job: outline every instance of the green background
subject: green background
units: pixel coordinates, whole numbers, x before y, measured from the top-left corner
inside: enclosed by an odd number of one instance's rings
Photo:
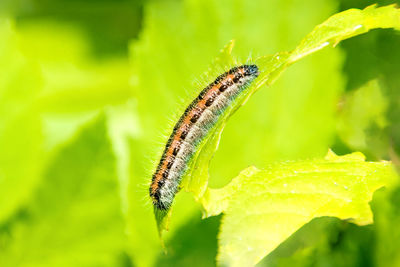
[[[233,54],[241,60],[293,49],[305,35],[331,15],[349,8],[363,8],[375,2],[356,0],[346,1],[322,0],[249,1],[175,0],[164,1],[82,0],[2,0],[0,8],[0,266],[214,266],[217,252],[217,237],[221,216],[201,220],[200,209],[190,194],[182,192],[176,197],[176,207],[165,242],[168,253],[164,254],[157,232],[147,188],[154,165],[174,122],[191,98],[201,89],[197,84],[214,79],[204,74],[221,49],[233,38],[236,42]],[[329,48],[313,55],[289,68],[273,86],[262,88],[229,120],[210,168],[211,187],[222,187],[250,164],[261,168],[272,162],[323,157],[331,147],[338,155],[360,150],[367,155],[367,160],[391,160],[399,167],[400,139],[400,35],[392,30],[377,30],[343,42],[335,49]],[[362,227],[332,218],[319,218],[306,225],[260,262],[260,266],[400,266],[399,252],[400,191],[387,192],[382,190],[375,194],[372,204],[375,224]],[[395,3],[381,0],[380,5]]]

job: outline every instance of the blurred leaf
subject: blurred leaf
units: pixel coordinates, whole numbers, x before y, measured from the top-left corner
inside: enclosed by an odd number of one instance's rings
[[[365,162],[362,154],[356,153],[344,156],[337,156],[330,152],[324,160],[316,160],[282,163],[272,165],[262,170],[251,167],[245,170],[227,186],[221,189],[214,189],[209,191],[205,203],[205,208],[209,215],[214,215],[224,211],[224,216],[219,237],[219,252],[218,259],[220,264],[232,266],[251,266],[256,263],[307,222],[316,217],[325,216],[333,216],[343,219],[349,219],[358,224],[367,224],[372,222],[372,216],[368,203],[372,199],[372,195],[375,190],[385,185],[392,183],[396,176],[389,162]]]
[[[397,48],[400,41],[400,35],[395,31],[389,29],[382,31],[377,31],[367,35],[355,38],[343,43],[342,48],[346,55],[346,60],[343,67],[343,72],[348,80],[346,90],[355,90],[365,84],[369,81],[375,79],[379,82],[382,94],[386,97],[387,101],[386,119],[388,123],[386,127],[380,128],[376,126],[372,127],[367,131],[366,136],[369,139],[367,152],[370,158],[385,159],[391,159],[399,168],[400,164],[399,162],[400,132],[400,101],[400,77],[397,70],[400,68],[400,50]],[[340,1],[340,9],[366,5],[365,0],[348,0],[344,1]],[[391,1],[387,0],[379,0],[379,4],[395,3],[399,5],[400,1],[396,0]]]
[[[360,226],[331,217],[322,217],[314,219],[302,227],[281,244],[277,248],[261,261],[256,266],[281,267],[291,266],[302,267],[340,267],[357,266],[370,267],[374,266],[372,253],[374,244],[374,238],[372,229],[372,225]]]
[[[116,157],[117,163],[117,170],[121,192],[122,209],[124,213],[127,213],[129,204],[128,194],[129,186],[131,157],[129,149],[130,149],[130,142],[132,138],[137,138],[141,135],[141,131],[135,102],[132,100],[123,105],[106,107],[107,124],[108,132],[112,145],[113,151]]]
[[[81,30],[69,25],[52,23],[46,19],[18,27],[19,42],[18,47],[25,56],[37,62],[44,79],[43,90],[35,104],[42,112],[51,113],[61,113],[86,112],[101,108],[108,104],[118,104],[123,103],[133,94],[129,85],[129,75],[128,62],[122,58],[113,58],[97,62],[91,56],[87,38]]]
[[[380,129],[382,129],[387,126],[387,121],[385,116],[387,111],[388,101],[383,94],[377,80],[372,80],[364,86],[344,96],[343,104],[339,113],[338,128],[338,133],[344,142],[350,146],[353,150],[368,150],[374,148],[376,152],[378,144],[385,141],[378,138],[370,139],[371,137],[366,133],[374,126]]]
[[[62,149],[50,164],[38,189],[33,200],[25,210],[0,229],[0,266],[9,266],[119,266],[125,261],[126,257],[123,251],[124,235],[124,225],[120,209],[119,194],[115,166],[115,159],[112,153],[102,118],[86,128],[69,144]]]
[[[142,17],[142,6],[147,0],[97,0],[93,1],[81,0],[75,0],[71,1],[67,0],[2,0],[0,3],[0,13],[7,13],[15,17],[18,25],[29,25],[43,19],[49,20],[48,25],[56,24],[60,22],[72,25],[83,30],[88,38],[90,42],[92,53],[102,57],[107,56],[126,55],[127,51],[127,43],[131,38],[135,38],[140,30]]]
[[[33,100],[40,92],[42,87],[42,78],[39,66],[35,62],[24,57],[18,48],[18,39],[14,29],[12,21],[8,19],[0,18],[0,122],[0,145],[1,149],[0,158],[0,224],[17,209],[22,202],[26,201],[37,182],[40,171],[41,172],[43,161],[43,134],[40,117],[37,111],[31,108]]]
[[[400,240],[400,232],[398,226],[400,222],[400,187],[393,188],[395,189],[382,190],[378,191],[375,195],[371,205],[374,215],[374,224],[376,245],[375,246],[375,266],[390,267],[400,266]]]
[[[0,146],[2,150],[0,158],[0,223],[16,212],[23,205],[28,201],[33,191],[41,178],[41,173],[54,148],[72,136],[80,126],[94,117],[106,105],[123,103],[132,95],[128,83],[128,69],[126,60],[109,60],[100,64],[90,58],[85,38],[73,27],[54,24],[50,25],[43,22],[33,23],[22,28],[16,28],[12,19],[0,18],[0,90]]]
[[[162,253],[161,252],[155,265],[156,267],[163,266],[167,267],[172,266],[176,267],[183,266],[181,267],[192,266],[215,266],[217,262],[215,262],[217,251],[217,239],[220,217],[213,217],[202,221],[198,213],[196,214],[190,218],[184,226],[180,228],[174,236],[166,245],[168,248],[168,254]]]

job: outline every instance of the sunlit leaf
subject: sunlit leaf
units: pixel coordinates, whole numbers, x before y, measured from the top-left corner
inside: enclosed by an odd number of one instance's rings
[[[319,26],[304,39],[296,49],[289,53],[279,53],[273,56],[262,57],[256,60],[261,70],[260,77],[246,90],[243,93],[227,110],[208,138],[204,142],[197,153],[203,157],[202,150],[205,145],[222,131],[226,121],[233,112],[241,105],[258,89],[265,84],[271,84],[288,66],[301,58],[306,56],[330,44],[329,40],[335,40],[335,46],[339,41],[365,32],[373,27],[400,27],[400,11],[393,6],[378,8],[371,6],[362,11],[358,10],[351,10],[343,12],[333,16]],[[201,168],[208,169],[208,161],[201,159],[204,165],[195,168],[196,172],[204,172]],[[196,177],[196,173],[189,172],[192,181],[196,180],[196,184],[199,180],[192,177]],[[196,197],[199,198],[206,191],[202,190],[198,194],[192,189]],[[206,179],[199,179],[205,182],[201,185],[194,186],[195,189],[208,183]],[[210,160],[213,154],[208,153],[203,156]],[[345,27],[338,23],[345,21]],[[320,46],[326,42],[328,42],[325,46]],[[374,18],[374,23],[370,22]],[[212,149],[216,149],[214,145]],[[391,18],[389,21],[387,17]],[[190,187],[190,183],[187,187]]]
[[[260,5],[245,4],[239,8],[236,2],[225,5],[223,11],[217,4],[206,1],[198,2],[194,1],[174,2],[152,2],[146,10],[145,28],[138,41],[132,44],[132,55],[134,66],[133,85],[138,88],[138,114],[144,114],[142,118],[144,133],[139,150],[143,154],[147,155],[155,152],[150,144],[162,129],[167,129],[165,117],[176,118],[180,115],[174,103],[185,94],[182,88],[193,88],[191,80],[200,73],[207,71],[206,78],[198,78],[198,90],[189,89],[191,97],[229,66],[222,67],[218,63],[207,70],[207,66],[217,56],[216,51],[234,38],[236,34],[223,34],[222,42],[219,33],[225,31],[219,22],[231,29],[238,21],[233,18],[239,9],[248,18],[252,31],[248,28],[238,27],[236,33],[246,45],[242,46],[238,40],[238,53],[233,49],[233,55],[238,55],[239,60],[228,56],[219,57],[229,62],[244,63],[251,47],[266,47],[257,51],[258,54],[264,51],[273,52],[274,40],[260,38],[259,29],[265,26],[268,30],[267,22],[250,23],[257,13],[270,14]],[[337,74],[337,67],[340,63],[340,56],[335,52],[324,52],[321,59],[313,65],[309,63],[303,72],[290,81],[291,87],[296,87],[296,91],[274,92],[282,96],[280,104],[273,101],[268,105],[259,98],[257,103],[266,104],[255,113],[249,113],[247,120],[264,120],[270,114],[276,115],[269,118],[277,123],[264,126],[265,130],[277,126],[283,134],[267,135],[257,135],[260,139],[250,138],[247,155],[236,151],[237,143],[248,139],[242,123],[235,128],[240,138],[229,138],[225,146],[223,155],[226,161],[217,158],[219,173],[218,180],[224,180],[223,176],[253,157],[260,162],[273,159],[296,157],[306,157],[323,153],[327,148],[335,130],[333,120],[336,102],[341,89],[341,81]],[[265,84],[271,85],[287,67],[302,58],[325,47],[336,45],[339,41],[375,28],[384,27],[397,27],[396,15],[399,11],[391,6],[382,8],[371,7],[363,11],[355,9],[335,16],[319,26],[292,51],[253,59],[259,66],[262,72],[259,79],[238,100],[224,115],[220,122],[201,146],[183,183],[184,188],[194,193],[195,198],[201,201],[208,184],[209,162],[215,151],[219,137],[229,116],[248,99],[251,94]],[[150,181],[150,173],[140,171],[132,177],[134,182],[140,184]],[[135,186],[135,191],[130,194],[139,202],[148,193],[138,193],[139,186]],[[148,211],[144,212],[135,205],[132,214],[145,213],[147,218]],[[302,88],[302,81],[309,81],[309,87]],[[175,208],[188,206],[177,201]],[[183,222],[189,216],[178,213]],[[138,168],[155,169],[150,164]],[[234,152],[239,155],[235,157],[226,151]],[[306,78],[311,71],[316,75]],[[176,26],[182,27],[182,31],[176,31]],[[369,22],[374,15],[377,21]],[[133,241],[141,244],[140,238]],[[291,118],[281,120],[284,115]],[[171,134],[167,130],[163,130],[166,135]],[[226,164],[230,164],[233,168],[226,168]],[[255,42],[248,44],[249,38]],[[178,109],[183,111],[184,105]]]
[[[269,166],[262,170],[252,167],[245,170],[228,185],[221,189],[213,189],[208,192],[205,207],[210,216],[223,212],[224,216],[219,236],[219,251],[218,260],[221,265],[236,266],[251,266],[256,263],[302,226],[314,218],[322,216],[333,216],[360,224],[367,224],[372,222],[372,215],[369,205],[373,192],[380,187],[393,183],[396,176],[389,162],[365,162],[362,153],[356,153],[344,156],[337,156],[330,152],[324,160],[314,160],[294,162],[277,163]]]
[[[331,0],[292,3],[256,1],[187,1],[163,1],[149,2],[145,7],[143,30],[137,40],[133,40],[131,45],[132,73],[131,83],[135,88],[140,126],[142,130],[140,137],[136,137],[131,143],[130,197],[129,222],[134,259],[142,266],[148,266],[160,249],[158,237],[154,229],[154,218],[148,194],[148,185],[156,162],[175,121],[201,89],[230,67],[248,59],[292,47],[315,25],[334,12],[337,5]],[[212,183],[222,185],[249,164],[263,164],[272,160],[323,155],[329,147],[334,128],[333,118],[335,109],[334,103],[341,89],[340,65],[341,59],[338,50],[329,50],[291,69],[273,91],[263,90],[232,118],[236,121],[227,125],[212,167],[213,177]],[[175,198],[169,233],[165,235],[166,243],[186,221],[196,214],[197,207],[189,194],[182,190]],[[233,57],[229,48],[219,57],[219,51],[234,39]],[[195,190],[204,191],[205,185],[200,179],[195,181],[201,185]],[[326,84],[326,78],[332,79],[332,83]],[[290,141],[282,144],[291,135]],[[215,149],[209,149],[211,156]],[[324,125],[318,122],[325,119]],[[252,128],[251,132],[242,130]],[[265,101],[272,102],[264,106]],[[302,121],[305,116],[308,120]]]
[[[335,15],[322,24],[316,27],[314,31],[307,36],[293,52],[287,53],[280,53],[274,56],[258,59],[261,72],[260,78],[256,81],[254,86],[250,86],[249,90],[244,92],[232,106],[228,108],[222,120],[224,120],[256,90],[265,83],[270,84],[275,80],[286,67],[303,57],[320,49],[331,44],[335,45],[340,41],[355,35],[363,33],[372,28],[384,28],[389,27],[400,28],[400,11],[393,6],[378,8],[371,6],[362,11],[358,10],[350,10]],[[242,245],[248,247],[249,252],[244,252],[246,248],[242,247],[235,249],[231,249],[232,240],[235,240],[235,236],[230,236],[231,232],[222,226],[220,253],[219,257],[222,263],[237,264],[238,267],[244,264],[253,264],[261,258],[256,254],[261,253],[252,245],[248,245],[248,242],[239,240]],[[216,198],[204,201],[206,211],[211,212],[211,214],[218,214],[220,210],[227,210],[226,194],[221,194]],[[280,242],[289,235],[287,234],[280,235],[287,229],[294,226],[291,230],[290,234],[300,226],[314,217],[312,215],[302,220],[300,224],[294,219],[286,218],[291,225],[282,226],[282,231],[276,233]],[[349,211],[348,217],[359,217],[357,223],[363,223],[367,222],[370,215],[362,214],[366,212],[358,207]],[[336,214],[324,213],[320,215],[314,209],[309,212],[315,216],[321,216],[325,215],[336,216],[343,218],[341,212],[347,209],[341,204],[336,204],[335,209]],[[252,220],[252,224],[247,229],[256,235],[263,231],[260,229],[254,231],[252,230],[257,229],[256,225],[264,225],[264,220]],[[218,136],[218,132],[223,130],[224,122],[219,122],[211,136]],[[359,192],[361,198],[370,199],[372,193],[377,187],[373,187],[372,192]],[[251,192],[256,190],[249,190],[241,197],[251,196]],[[254,176],[253,170],[249,169],[244,172],[251,172],[246,176]],[[273,247],[267,248],[261,247],[262,254],[265,250],[271,251]],[[387,173],[386,173],[379,178],[385,181]],[[208,169],[207,164],[195,170],[197,171],[202,168]],[[242,202],[239,197],[238,203],[247,203],[243,198]],[[260,243],[272,240],[266,238]],[[243,185],[236,184],[235,189]],[[240,221],[240,218],[236,218],[232,221]],[[272,212],[271,212],[272,216],[278,216]],[[385,185],[382,181],[379,186]],[[206,206],[211,203],[211,208]],[[201,147],[198,153],[201,155]],[[227,241],[224,244],[224,236]],[[368,204],[364,201],[363,206]],[[237,228],[242,229],[244,225]],[[310,205],[304,204],[307,208]],[[193,173],[189,173],[193,178]],[[244,254],[248,256],[240,257]],[[207,138],[204,143],[208,142]],[[198,194],[196,197],[201,198]],[[251,252],[254,250],[258,252]]]

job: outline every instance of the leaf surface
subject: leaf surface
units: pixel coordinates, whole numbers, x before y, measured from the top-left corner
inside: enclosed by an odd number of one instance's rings
[[[394,181],[396,176],[390,162],[365,162],[362,153],[355,153],[343,156],[337,156],[330,152],[324,160],[314,160],[278,163],[273,164],[262,170],[252,167],[244,170],[228,185],[221,189],[209,189],[204,205],[209,215],[216,215],[223,211],[224,215],[219,237],[219,251],[218,260],[221,265],[236,266],[251,266],[255,264],[301,227],[314,218],[324,216],[331,216],[348,220],[361,225],[372,223],[372,215],[369,204],[375,190]]]

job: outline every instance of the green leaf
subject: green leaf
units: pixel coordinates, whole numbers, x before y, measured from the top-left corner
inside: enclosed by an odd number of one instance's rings
[[[207,213],[214,215],[226,210],[226,221],[230,220],[230,224],[221,226],[219,261],[223,264],[241,266],[254,264],[301,226],[316,216],[336,216],[340,218],[354,217],[357,223],[363,223],[370,222],[371,215],[366,201],[362,202],[353,197],[349,198],[354,203],[360,202],[359,205],[344,207],[342,202],[335,203],[331,199],[321,206],[315,207],[311,205],[317,199],[307,197],[296,199],[292,202],[286,203],[289,208],[283,212],[294,212],[301,207],[293,205],[298,201],[310,209],[305,211],[305,215],[301,213],[296,219],[291,213],[282,221],[278,221],[280,206],[269,209],[271,217],[266,216],[249,220],[246,216],[255,214],[264,207],[255,208],[250,214],[244,212],[246,205],[250,205],[251,201],[258,202],[269,200],[268,196],[262,195],[258,198],[252,198],[252,192],[260,192],[255,188],[251,188],[241,195],[236,193],[236,202],[233,206],[242,206],[242,209],[238,208],[233,211],[229,209],[233,205],[227,196],[233,195],[233,191],[239,190],[244,185],[236,180],[226,187],[228,194],[214,194],[209,190],[202,201]],[[393,6],[378,8],[371,6],[362,11],[358,10],[349,10],[335,15],[319,26],[303,40],[297,48],[291,53],[280,53],[272,57],[259,58],[259,66],[264,67],[257,84],[250,87],[249,96],[263,84],[271,84],[281,73],[288,66],[305,56],[331,44],[335,45],[342,40],[367,31],[372,28],[381,27],[379,28],[390,27],[400,28],[400,11]],[[387,173],[383,173],[378,187],[372,184],[371,191],[358,191],[358,198],[370,200],[372,192],[384,184]],[[242,176],[251,177],[256,180],[263,180],[257,174],[259,170],[250,168],[242,172]],[[271,226],[271,230],[280,225],[283,230],[279,232],[272,230],[268,231],[257,226],[263,225],[270,220],[277,222]],[[274,201],[267,201],[269,207]],[[324,207],[328,202],[332,207]],[[283,226],[284,221],[291,223]],[[236,109],[232,107],[227,113]],[[240,229],[248,229],[249,233]],[[246,203],[245,207],[239,203]],[[235,105],[241,104],[239,100]],[[223,126],[218,129],[223,130]],[[334,193],[328,191],[327,194]],[[204,168],[208,168],[207,164]]]
[[[0,145],[1,149],[0,158],[0,223],[6,219],[16,211],[20,205],[26,201],[29,197],[31,192],[36,185],[42,168],[44,151],[43,146],[43,131],[39,114],[32,106],[33,99],[41,92],[42,84],[42,78],[39,66],[33,61],[26,58],[18,48],[18,37],[14,30],[14,26],[11,20],[0,17],[0,58]]]
[[[245,170],[228,185],[221,189],[212,189],[207,192],[207,199],[203,202],[208,215],[224,214],[219,236],[219,249],[218,260],[221,265],[236,266],[251,266],[255,264],[302,226],[315,217],[332,216],[353,221],[359,224],[367,224],[372,222],[372,214],[368,203],[372,199],[372,195],[375,190],[394,181],[396,176],[390,162],[365,162],[362,154],[358,153],[342,156],[337,156],[330,152],[324,160],[314,160],[278,163],[268,166],[262,170],[252,167]]]
[[[314,219],[302,227],[281,244],[256,265],[258,267],[279,267],[294,266],[298,267],[327,266],[343,267],[350,266],[370,266],[373,261],[373,256],[371,252],[374,245],[374,238],[372,230],[373,225],[359,226],[351,222],[332,217],[320,217]]]
[[[193,163],[190,164],[189,170],[183,179],[182,183],[185,189],[194,193],[196,199],[200,199],[204,193],[208,182],[207,176],[208,168],[208,164],[219,141],[218,137],[221,133],[227,120],[240,106],[244,104],[251,95],[264,84],[272,84],[280,74],[290,65],[304,57],[329,45],[335,45],[342,40],[367,31],[372,28],[383,27],[399,27],[400,23],[398,19],[399,11],[393,6],[378,8],[371,6],[362,11],[354,9],[343,12],[333,16],[324,23],[316,27],[300,44],[296,49],[289,53],[285,52],[277,54],[273,56],[262,57],[256,60],[261,72],[260,76],[224,113],[220,120],[200,146],[194,157]],[[157,220],[161,231],[166,222],[161,222],[165,216],[157,216]],[[371,18],[374,18],[374,22],[370,22]],[[189,178],[192,182],[187,182]],[[199,165],[198,160],[202,161]]]
[[[200,216],[200,211],[188,220],[184,226],[179,229],[177,233],[166,245],[169,249],[168,253],[159,255],[158,261],[153,265],[159,267],[167,267],[172,266],[183,267],[193,265],[193,266],[210,267],[215,267],[216,263],[217,247],[218,244],[217,239],[218,230],[219,228],[220,216],[216,216],[205,220],[202,220]]]
[[[399,266],[400,262],[400,246],[400,233],[398,226],[400,222],[400,187],[398,187],[377,191],[371,204],[371,207],[374,214],[375,246],[375,253],[374,258],[377,266]]]
[[[94,118],[105,105],[123,103],[132,94],[128,84],[128,69],[126,60],[108,60],[102,63],[94,62],[90,56],[87,41],[82,34],[74,27],[53,23],[40,22],[23,24],[25,26],[15,27],[13,19],[0,17],[0,94],[0,146],[3,150],[0,154],[0,223],[11,216],[30,199],[32,192],[40,181],[43,168],[56,147],[70,138],[81,125]]]
[[[355,35],[363,33],[372,28],[383,27],[398,27],[400,30],[400,11],[393,6],[377,8],[374,5],[363,10],[352,9],[335,15],[330,18],[325,22],[318,26],[308,35],[307,35],[296,49],[289,53],[285,52],[279,53],[273,56],[262,57],[255,60],[261,71],[260,77],[228,108],[208,137],[199,148],[194,158],[195,163],[191,165],[191,169],[186,177],[191,177],[189,181],[196,181],[187,184],[183,183],[185,188],[194,193],[196,199],[200,199],[206,190],[205,189],[209,180],[203,177],[207,176],[208,164],[213,155],[212,150],[216,149],[219,140],[215,140],[221,133],[227,120],[240,106],[244,104],[251,95],[263,85],[273,83],[276,79],[288,66],[302,58],[323,48],[331,44],[335,45],[340,41]],[[195,161],[200,161],[203,163],[199,164]]]
[[[124,223],[120,208],[119,192],[114,159],[104,124],[104,119],[98,119],[95,123],[91,124],[57,154],[44,175],[43,181],[28,206],[6,223],[0,227],[0,266],[120,266],[127,257],[124,251]]]
[[[365,33],[372,29],[381,28],[394,28],[398,30],[400,29],[400,12],[395,5],[391,5],[377,8],[375,4],[362,10],[356,9],[350,9],[334,15],[323,23],[319,25],[309,34],[302,41],[291,54],[290,61],[292,63],[312,53],[330,45],[336,46],[341,41],[357,35]]]
[[[151,158],[155,162],[136,160],[132,164],[139,162],[147,172],[132,175],[133,184],[140,184],[130,194],[135,195],[131,203],[143,202],[149,197],[143,186],[149,182],[155,163],[159,158],[156,152],[161,150],[172,127],[173,122],[203,87],[229,68],[247,60],[252,61],[251,55],[262,55],[292,47],[316,24],[335,11],[336,5],[332,0],[313,0],[307,3],[294,3],[255,1],[249,2],[240,0],[215,2],[211,0],[201,1],[200,0],[150,2],[145,6],[144,27],[139,39],[132,42],[131,53],[133,67],[132,84],[136,87],[138,108],[143,134],[136,144],[141,147],[142,154]],[[228,125],[212,168],[214,184],[223,184],[245,167],[252,163],[264,164],[272,160],[323,155],[328,148],[334,128],[333,117],[335,109],[334,102],[341,89],[341,78],[339,74],[340,54],[336,50],[331,50],[294,68],[273,91],[264,90],[233,119],[237,121]],[[174,208],[177,225],[181,217],[183,222],[191,217],[183,213],[197,208],[187,202],[179,202],[179,195],[184,194],[182,190],[175,200]],[[233,39],[236,44],[234,56],[223,57],[216,65],[210,64],[218,55],[218,51]],[[295,130],[298,134],[283,146],[281,143]],[[135,215],[147,209],[146,204],[142,204],[143,208],[132,211]],[[322,103],[317,105],[309,105],[315,98]],[[255,130],[250,133],[242,130],[250,127]],[[306,115],[311,118],[306,122],[300,120]],[[328,78],[335,80],[327,85],[324,81]],[[133,238],[132,242],[142,243],[138,238]],[[307,127],[314,128],[311,136]],[[248,143],[237,142],[248,138]],[[177,229],[171,225],[171,234]],[[326,89],[323,93],[319,90],[322,86]],[[264,101],[272,102],[268,105],[263,105]],[[295,85],[295,90],[287,90]],[[143,253],[139,253],[138,258],[142,257]],[[325,124],[318,123],[323,119]],[[269,147],[268,151],[262,147]],[[228,163],[231,167],[225,168]]]
[[[398,102],[400,98],[400,77],[397,70],[400,68],[400,51],[397,46],[400,41],[400,36],[396,30],[389,29],[381,31],[374,31],[367,35],[357,37],[345,42],[341,47],[346,59],[343,66],[343,74],[347,77],[346,88],[347,91],[358,90],[366,85],[372,80],[376,80],[384,97],[386,109],[385,114],[387,125],[382,128],[380,124],[373,123],[366,129],[365,133],[367,148],[362,150],[368,157],[380,159],[391,158],[397,166],[400,144],[400,106]],[[364,5],[363,1],[356,0],[352,1],[342,1],[341,7],[345,6]],[[378,102],[382,99],[378,98],[370,100],[373,104],[376,100],[377,107],[382,105]],[[399,6],[400,1],[391,1]],[[351,148],[355,148],[350,143],[345,142]],[[364,100],[366,105],[368,100]],[[369,113],[365,109],[364,113]]]
[[[152,145],[157,140],[164,145],[166,138],[159,138],[159,132],[169,135],[174,117],[178,118],[185,105],[176,106],[176,102],[185,97],[188,104],[203,86],[234,64],[244,63],[251,50],[258,56],[292,47],[314,25],[333,12],[336,3],[315,1],[306,5],[291,5],[261,1],[252,2],[234,1],[187,1],[173,1],[151,2],[145,8],[144,28],[138,40],[132,42],[131,51],[133,66],[132,84],[137,88],[138,110],[144,134],[136,140],[132,152],[140,156],[131,160],[136,169],[145,169],[133,173],[131,181],[135,184],[130,191],[132,206],[130,210],[131,217],[148,218],[148,209],[145,204],[136,204],[148,198],[148,194],[141,184],[148,184],[154,166],[140,160],[143,155],[150,155],[157,162],[159,155],[153,157],[154,151],[161,150],[163,145]],[[251,164],[263,166],[272,160],[289,159],[322,156],[331,144],[335,129],[334,121],[338,97],[343,87],[339,73],[341,58],[338,50],[326,50],[318,56],[302,61],[278,82],[274,90],[261,90],[237,116],[231,117],[234,122],[227,124],[221,146],[212,165],[213,182],[220,185],[240,169]],[[271,84],[287,66],[321,47],[327,40],[337,41],[349,37],[351,32],[336,26],[328,36],[314,36],[292,53],[286,52],[256,60],[264,73],[251,90],[255,91],[264,84]],[[218,142],[215,138],[220,135],[227,119],[248,98],[244,97],[227,114],[216,131],[212,141],[204,144],[202,152],[192,164],[191,175],[186,177],[182,184],[200,200],[208,185],[208,164],[215,151]],[[134,252],[136,259],[148,263],[150,254],[159,248],[153,243],[153,230],[144,231],[132,221],[132,241],[139,248],[151,235],[152,252],[145,254],[138,250]],[[189,216],[185,212],[192,211],[188,203],[179,202],[184,193],[180,192],[175,199],[173,220],[180,226]],[[234,38],[238,45],[233,56],[229,56],[230,49],[226,49],[222,56],[215,55],[217,51]],[[215,65],[207,68],[214,57],[221,58]],[[284,20],[295,20],[295,26],[289,26]],[[203,77],[197,78],[203,71],[208,71]],[[364,11],[354,10],[352,12],[364,14]],[[396,9],[390,7],[386,14]],[[333,25],[326,25],[323,32]],[[255,132],[243,130],[251,128]],[[168,125],[166,117],[171,121]],[[190,93],[184,93],[187,88]]]
[[[244,104],[251,95],[263,85],[273,83],[280,74],[291,64],[306,56],[331,44],[335,45],[340,41],[355,35],[363,33],[374,27],[400,27],[400,11],[393,6],[378,8],[371,6],[362,11],[354,9],[343,12],[333,16],[325,22],[317,27],[297,46],[295,50],[289,53],[285,52],[272,56],[262,57],[256,60],[261,71],[260,77],[239,97],[237,101],[230,106],[222,117],[220,121],[210,135],[204,142],[196,154],[209,159],[214,155],[210,153],[202,154],[202,150],[207,141],[214,140],[210,143],[216,143],[213,138],[221,133],[226,121],[240,106]],[[195,190],[205,185],[207,181],[195,185],[191,191],[195,193],[195,197],[199,198],[204,193],[204,189],[197,192]],[[192,177],[197,177],[196,173],[189,172],[192,181],[197,182],[204,179],[195,179]],[[202,168],[208,169],[207,162],[200,167],[196,169],[200,172],[204,172]],[[185,188],[191,188],[190,182]],[[374,23],[370,22],[374,18]],[[386,19],[388,16],[391,20]],[[204,163],[206,160],[201,159]]]
[[[370,139],[366,132],[374,126],[381,130],[388,125],[385,115],[388,105],[388,100],[383,93],[381,88],[376,80],[372,80],[360,88],[353,92],[346,94],[343,99],[343,103],[339,112],[339,118],[337,126],[339,137],[354,150],[367,150],[378,147],[377,145],[385,141],[377,137],[371,140]]]

